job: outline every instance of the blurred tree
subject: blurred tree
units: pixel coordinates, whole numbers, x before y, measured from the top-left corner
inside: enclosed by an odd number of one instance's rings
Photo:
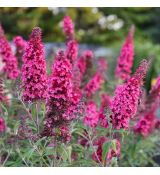
[[[124,21],[124,25],[123,28],[120,29],[123,29],[118,31],[121,33],[126,32],[126,28],[127,30],[131,24],[134,24],[136,27],[136,36],[142,38],[149,39],[150,37],[153,41],[158,42],[160,42],[160,29],[159,31],[160,23],[159,24],[160,16],[160,8],[144,7],[135,7],[129,8],[129,7],[127,8],[100,8],[99,10],[104,13],[103,14],[104,16],[108,16],[109,15],[114,14]]]
[[[87,7],[69,8],[13,8],[5,7],[0,9],[0,21],[2,24],[10,39],[15,35],[19,34],[26,38],[34,26],[38,26],[42,27],[45,41],[63,41],[64,39],[63,33],[61,29],[61,21],[64,15],[66,14],[70,15],[75,22],[76,32],[77,39],[81,42],[85,42],[95,44],[102,44],[108,46],[108,42],[110,44],[115,42],[120,41],[124,38],[128,29],[131,24],[135,24],[136,28],[136,36],[139,38],[152,39],[156,42],[160,42],[160,31],[159,29],[160,25],[159,20],[160,12],[160,8],[148,8],[144,7],[134,8],[91,8]]]
[[[59,26],[57,24],[62,17],[63,16],[54,16],[52,12],[53,11],[48,10],[48,8],[10,8],[4,7],[6,8],[0,8],[0,20],[9,38],[12,39],[13,36],[18,35],[22,35],[26,40],[31,31],[33,27],[37,26],[42,27],[44,36],[44,40],[48,41],[46,40],[55,41],[53,40],[59,41],[62,35],[62,33]]]
[[[79,41],[83,41],[84,39],[84,42],[89,41],[89,36],[92,36],[96,31],[96,27],[97,29],[96,21],[101,17],[100,13],[94,13],[92,8],[13,8],[3,7],[5,8],[0,8],[0,21],[7,34],[10,40],[13,36],[18,35],[22,35],[26,39],[34,26],[38,26],[42,28],[43,30],[44,40],[47,41],[54,41],[58,42],[60,41],[64,41],[64,38],[63,33],[61,27],[61,21],[64,15],[67,14],[71,16],[75,22],[77,31],[77,37]],[[89,30],[86,34],[85,30]]]

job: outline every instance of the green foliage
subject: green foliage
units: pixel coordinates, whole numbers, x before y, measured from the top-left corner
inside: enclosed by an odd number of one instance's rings
[[[111,124],[108,129],[102,128],[100,127],[96,128],[96,135],[94,130],[85,126],[84,126],[80,118],[76,120],[71,124],[70,129],[73,137],[71,142],[66,144],[59,142],[55,144],[52,144],[52,138],[48,138],[44,137],[37,140],[25,139],[20,140],[15,137],[17,135],[20,124],[20,120],[16,117],[19,110],[23,108],[23,114],[30,112],[33,118],[28,123],[32,130],[36,133],[39,131],[36,123],[37,113],[39,120],[39,125],[42,126],[42,122],[44,117],[45,109],[44,104],[40,104],[38,109],[35,104],[31,104],[27,106],[18,98],[18,99],[13,98],[11,108],[6,107],[4,104],[1,104],[2,110],[2,114],[6,121],[8,128],[5,134],[2,134],[0,138],[0,148],[1,166],[12,167],[27,167],[38,166],[42,167],[61,166],[77,166],[81,167],[106,166],[105,162],[109,149],[116,150],[116,141],[112,139],[115,134],[122,138],[121,145],[121,155],[119,159],[113,157],[111,161],[107,166],[159,166],[152,158],[157,154],[159,154],[159,148],[158,144],[160,136],[158,132],[153,132],[149,137],[145,138],[135,135],[134,133],[122,130],[113,130]],[[103,163],[93,161],[91,155],[96,151],[96,147],[93,144],[98,137],[104,135],[110,140],[103,144],[102,157]],[[89,145],[85,147],[76,142],[80,138],[86,139]],[[87,137],[84,133],[84,130],[87,134]]]
[[[155,144],[159,143],[156,141],[159,140],[159,135],[158,133],[154,133],[150,135],[150,136],[146,138],[142,138],[141,136],[135,136],[132,132],[128,135],[129,136],[124,138],[124,141],[121,148],[122,148],[121,160],[119,162],[119,166],[131,167],[150,166],[160,166],[151,158],[153,158],[155,154],[155,149],[157,152],[157,145]]]

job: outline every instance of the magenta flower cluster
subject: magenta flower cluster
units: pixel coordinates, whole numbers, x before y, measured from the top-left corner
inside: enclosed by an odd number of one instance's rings
[[[74,32],[74,25],[71,18],[69,16],[65,16],[63,19],[63,30],[66,36],[67,40],[69,40],[73,38]]]
[[[144,115],[146,116],[142,116],[134,128],[134,132],[139,134],[145,137],[146,137],[151,133],[154,128],[155,124],[155,115],[152,113],[148,114]]]
[[[20,53],[24,52],[26,45],[27,44],[25,40],[20,36],[15,36],[17,37],[14,37],[13,41],[15,45],[18,52]]]
[[[112,101],[111,107],[112,113],[111,117],[114,128],[119,129],[123,128],[124,129],[128,129],[130,119],[133,118],[137,111],[139,96],[140,98],[141,88],[141,87],[143,83],[143,78],[145,77],[147,70],[148,66],[148,62],[145,60],[143,60],[139,67],[136,71],[134,75],[130,78],[129,78],[127,82],[122,85],[121,85],[116,88],[115,95]]]
[[[69,125],[72,120],[76,117],[79,111],[78,107],[82,96],[80,86],[81,82],[79,80],[79,76],[77,68],[78,47],[78,43],[77,42],[74,38],[74,25],[72,21],[69,16],[65,16],[63,20],[63,29],[67,39],[66,46],[66,50],[64,53],[61,49],[56,56],[52,69],[52,73],[50,77],[49,78],[49,85],[47,103],[47,113],[45,119],[44,129],[42,133],[42,135],[47,136],[53,135],[56,139],[63,138],[62,140],[67,142],[68,141],[69,141],[71,137],[69,129]]]
[[[4,132],[6,128],[5,120],[1,117],[0,118],[0,133]]]
[[[68,60],[70,60],[71,64],[75,63],[76,59],[77,61],[78,51],[78,44],[75,40],[71,40],[67,42],[67,46],[66,55]]]
[[[44,47],[42,43],[41,36],[41,30],[39,27],[35,27],[32,31],[30,38],[27,44],[25,52],[23,56],[22,76],[22,86],[24,90],[23,93],[23,99],[26,101],[32,101],[44,99],[47,97],[47,81],[46,64],[44,51]]]
[[[160,103],[160,76],[159,76],[156,83],[152,88],[150,92],[145,101],[144,106],[145,106],[143,110],[142,109],[139,115],[138,114],[139,120],[136,124],[134,128],[135,133],[139,134],[145,137],[146,137],[152,132],[154,128],[157,128],[158,130],[157,124],[158,126],[158,119],[156,119],[156,112],[159,107]]]
[[[2,78],[0,78],[0,102],[8,103],[8,99],[4,92],[4,88]]]
[[[17,36],[15,37],[14,37],[13,41],[16,48],[16,52],[15,55],[18,61],[18,65],[19,69],[21,69],[22,63],[22,57],[24,53],[27,43],[21,36]]]
[[[111,101],[111,97],[107,94],[103,93],[101,96],[101,104],[99,112],[99,122],[100,126],[105,127],[103,128],[108,128],[108,120],[106,116],[106,113],[109,108],[110,110]]]
[[[106,71],[108,67],[108,64],[105,58],[99,58],[98,61],[98,70],[102,72],[102,73]]]
[[[83,52],[81,56],[78,60],[77,66],[78,66],[80,74],[81,79],[81,81],[84,75],[87,71],[88,68],[89,70],[92,66],[93,52],[89,50],[87,50]]]
[[[84,90],[86,94],[87,97],[91,97],[97,90],[99,90],[104,81],[104,79],[101,73],[98,71],[98,73],[97,71],[91,80],[90,78],[90,80],[86,85]]]
[[[13,53],[10,45],[6,37],[5,36],[4,32],[2,28],[2,26],[0,26],[0,54],[2,57],[2,61],[4,64],[3,71],[5,72],[8,79],[13,79],[13,80],[17,78],[19,74],[18,65],[17,59],[16,58]]]
[[[131,69],[133,64],[134,54],[134,48],[133,39],[134,27],[131,27],[131,29],[125,41],[125,42],[122,47],[120,54],[118,58],[118,64],[117,62],[116,72],[115,72],[117,77],[122,78],[120,79],[125,80],[130,77]]]
[[[74,118],[72,104],[74,103],[73,100],[73,93],[72,74],[71,69],[72,71],[72,65],[68,59],[67,58],[65,54],[61,49],[56,56],[55,61],[52,68],[52,73],[49,80],[49,88],[48,92],[49,96],[47,99],[47,111],[44,130],[42,134],[43,135],[49,136],[50,135],[54,135],[54,131],[52,130],[57,127],[61,127],[69,122]]]
[[[62,109],[68,105],[68,103],[70,100],[68,102],[68,99],[71,99],[72,95],[72,71],[71,73],[72,66],[70,62],[66,57],[64,52],[63,51],[59,51],[55,59],[55,61],[52,68],[52,74],[50,78],[49,87],[49,94],[50,98],[55,99],[54,101],[53,99],[53,106],[55,106],[60,109]]]
[[[89,101],[88,103],[87,101],[85,115],[83,121],[84,119],[84,124],[91,127],[96,127],[98,123],[99,119],[99,114],[97,108],[97,107],[94,101]]]
[[[60,125],[59,132],[56,136],[58,140],[59,139],[63,142],[67,142],[71,141],[71,135],[70,130],[68,126],[62,125],[61,127]]]

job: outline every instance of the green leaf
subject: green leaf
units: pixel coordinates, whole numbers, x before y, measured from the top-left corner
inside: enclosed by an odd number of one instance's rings
[[[48,156],[50,156],[54,154],[54,151],[52,147],[46,147],[45,154],[43,155]]]
[[[20,121],[16,121],[13,129],[14,129],[14,134],[17,134],[20,123]]]
[[[36,155],[35,148],[30,149],[26,150],[26,153],[24,155],[25,158],[29,159],[34,155],[35,156]]]
[[[72,146],[68,146],[67,148],[68,152],[68,157],[69,163],[71,163],[72,157],[71,159],[72,151]]]
[[[68,158],[68,154],[67,150],[64,145],[61,145],[58,150],[59,153],[64,162],[66,162]]]
[[[2,108],[5,112],[8,117],[8,111],[6,107],[1,103],[0,103]]]
[[[41,138],[34,144],[37,146],[41,146],[42,142],[47,139],[44,137],[42,138]]]
[[[109,142],[107,142],[103,144],[102,156],[102,160],[104,164],[105,162],[107,153],[108,153],[111,143]]]
[[[116,139],[112,140],[111,144],[114,151],[116,151],[116,140],[114,140]]]

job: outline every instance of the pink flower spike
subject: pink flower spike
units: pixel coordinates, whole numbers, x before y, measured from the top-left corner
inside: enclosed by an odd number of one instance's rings
[[[4,64],[3,70],[6,74],[8,79],[12,79],[13,80],[17,78],[19,74],[18,65],[17,59],[16,58],[13,53],[10,45],[6,37],[2,28],[2,26],[0,26],[0,54],[2,57],[2,61]]]
[[[106,70],[107,70],[108,66],[107,60],[104,58],[99,58],[98,61],[98,68],[100,72],[101,70],[103,74]]]
[[[8,99],[4,92],[3,82],[1,78],[0,79],[0,102],[4,102],[4,103],[8,104]]]
[[[78,53],[78,43],[74,40],[69,40],[71,41],[67,42],[67,46],[66,55],[69,60],[70,60],[71,64],[74,64],[77,59]]]
[[[61,50],[60,50],[56,56],[55,61],[52,68],[52,73],[49,80],[49,96],[48,96],[46,105],[47,107],[47,112],[45,118],[44,129],[42,133],[42,136],[54,136],[58,139],[60,136],[64,142],[68,142],[70,139],[69,129],[68,126],[72,120],[76,117],[77,111],[77,106],[79,102],[79,97],[75,95],[75,93],[72,80],[73,80],[72,69],[73,68],[71,63],[69,59],[67,58],[65,53]],[[55,131],[59,128],[60,134],[60,135]]]
[[[77,66],[79,69],[81,81],[84,75],[87,71],[88,69],[92,68],[92,64],[93,58],[94,56],[92,51],[91,50],[87,50],[83,52],[81,56],[77,61]]]
[[[52,74],[50,78],[49,87],[49,99],[54,99],[53,102],[53,106],[55,106],[59,109],[61,109],[65,108],[68,104],[72,96],[72,86],[73,88],[72,81],[72,74],[71,69],[72,71],[72,66],[70,62],[66,57],[63,51],[61,49],[56,56],[55,61],[52,68]]]
[[[4,132],[6,128],[5,121],[1,116],[0,118],[0,133]]]
[[[95,105],[94,101],[91,101],[87,103],[86,106],[86,113],[84,119],[84,124],[91,127],[95,127],[97,125],[99,118],[99,116],[97,110],[96,103]]]
[[[23,93],[23,99],[26,101],[30,101],[32,102],[36,100],[41,100],[46,99],[47,95],[47,85],[48,87],[47,79],[46,64],[44,52],[44,48],[43,44],[41,40],[41,29],[38,27],[33,28],[33,29],[26,47],[25,52],[23,56],[22,75],[22,86],[24,90]]]
[[[134,29],[135,31],[134,26],[132,26],[126,39],[121,49],[121,50],[120,54],[118,58],[118,61],[115,74],[117,74],[115,75],[123,80],[125,80],[130,77],[131,69],[133,64],[134,56],[134,45],[133,41]]]
[[[105,113],[107,110],[107,108],[110,108],[111,102],[111,97],[107,94],[102,94],[101,97],[101,104],[99,112],[99,122],[100,126],[105,127],[103,128],[108,128],[108,121],[106,116]]]
[[[74,32],[74,25],[72,20],[69,16],[65,16],[63,19],[63,30],[67,38],[67,40],[69,40],[73,38]]]
[[[119,129],[123,128],[124,129],[128,129],[130,119],[133,118],[137,111],[138,103],[139,98],[141,93],[141,87],[143,84],[143,80],[145,76],[149,65],[147,61],[145,60],[143,60],[133,76],[129,78],[127,82],[122,85],[121,85],[116,88],[115,95],[112,101],[111,107],[112,113],[111,117],[114,128]]]
[[[26,46],[27,42],[20,36],[15,36],[17,37],[14,37],[13,41],[16,48],[16,53],[15,54],[17,58],[19,67],[20,69],[22,65],[22,57],[24,53]]]
[[[96,72],[96,73],[93,77],[86,85],[85,89],[84,90],[87,96],[87,97],[91,97],[97,90],[99,90],[104,81],[104,79],[101,73],[100,72]]]
[[[134,132],[143,136],[146,137],[151,133],[154,128],[155,124],[155,115],[152,113],[148,114],[145,114],[145,116],[142,116],[134,128]]]
[[[19,52],[23,52],[25,49],[27,43],[21,36],[18,36],[14,37],[13,41],[16,47],[16,48]]]
[[[146,137],[153,131],[153,129],[157,127],[158,125],[158,120],[156,118],[156,112],[159,107],[160,103],[160,95],[159,97],[160,89],[160,75],[157,79],[157,80],[156,84],[152,87],[150,92],[145,101],[144,105],[144,109],[142,109],[138,116],[139,116],[140,119],[139,120],[134,127],[134,132],[143,136]]]

